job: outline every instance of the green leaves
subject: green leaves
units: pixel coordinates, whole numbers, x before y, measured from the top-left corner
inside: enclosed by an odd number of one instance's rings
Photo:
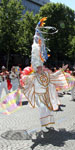
[[[58,58],[58,60],[63,60],[67,58],[70,59],[72,59],[74,54],[75,48],[75,15],[73,10],[60,3],[54,4],[56,3],[49,3],[40,8],[40,12],[34,16],[32,12],[31,13],[27,12],[24,15],[23,13],[25,9],[23,5],[21,0],[1,0],[0,7],[0,53],[6,54],[21,53],[19,54],[27,55],[31,56],[31,48],[35,31],[36,24],[37,24],[39,20],[43,17],[47,17],[46,26],[53,26],[57,28],[58,29],[58,33],[53,35],[47,34],[49,35],[44,35],[45,38],[50,39],[46,41],[46,46],[52,51],[50,52],[51,56],[50,59],[54,60]],[[50,30],[47,30],[48,33],[50,33]]]
[[[15,53],[17,52],[22,53],[26,55],[28,54],[29,56],[31,53],[31,47],[33,39],[33,35],[35,30],[35,26],[33,13],[29,13],[28,11],[25,15],[23,15],[24,7],[21,2],[20,0],[19,1],[17,0],[3,0],[1,1],[0,12],[0,51],[6,53],[6,55],[9,51],[11,53]]]
[[[49,3],[51,4],[47,4],[42,7],[41,7],[39,15],[39,19],[41,16],[41,18],[45,16],[47,16],[47,20],[46,23],[47,26],[53,26],[57,28],[58,29],[58,33],[54,35],[48,35],[47,38],[51,40],[48,42],[47,43],[47,47],[50,49],[52,49],[51,54],[50,60],[51,58],[54,59],[62,60],[66,59],[66,55],[68,59],[72,58],[72,54],[69,58],[69,53],[73,46],[73,42],[72,44],[70,43],[75,33],[75,22],[74,17],[75,19],[74,11],[68,7],[60,3],[55,4],[53,3]],[[68,38],[71,36],[71,39]],[[49,30],[48,32],[50,32]]]

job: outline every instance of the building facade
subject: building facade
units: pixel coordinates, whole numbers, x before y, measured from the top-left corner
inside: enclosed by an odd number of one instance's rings
[[[27,11],[32,12],[33,10],[34,15],[38,13],[40,9],[41,6],[45,5],[45,4],[50,2],[50,0],[22,0],[22,3],[25,7],[25,11]]]
[[[50,3],[50,0],[22,0],[22,3],[25,7],[25,11],[22,13],[25,13],[27,11],[32,12],[32,10],[34,15],[38,13],[40,9],[40,7],[46,4],[46,3]],[[0,1],[1,3],[1,0]],[[19,1],[20,0],[18,0],[18,1]]]

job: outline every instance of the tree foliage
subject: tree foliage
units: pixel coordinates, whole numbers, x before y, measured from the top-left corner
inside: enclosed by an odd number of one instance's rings
[[[75,37],[74,35],[70,41],[70,48],[68,52],[68,56],[74,59],[75,62]]]
[[[16,51],[17,49],[17,41],[19,38],[19,32],[22,15],[23,7],[21,4],[21,1],[13,0],[3,0],[1,1],[0,12],[0,51],[2,51],[6,53],[11,50],[12,51]]]
[[[26,55],[30,55],[31,51],[31,45],[33,40],[33,36],[34,20],[33,13],[30,13],[30,15],[28,11],[24,16],[23,12],[25,8],[24,7],[21,0],[17,1],[19,0],[2,0],[0,4],[0,53],[4,55],[8,55],[7,62],[8,60],[7,64],[9,62],[9,58],[10,54],[18,53]],[[7,65],[8,67],[8,64]]]
[[[40,8],[40,12],[36,15],[34,17],[33,13],[26,12],[24,15],[23,13],[25,9],[23,5],[21,0],[1,0],[0,7],[0,54],[7,54],[8,56],[8,62],[9,60],[9,55],[12,53],[18,53],[24,55],[31,55],[31,46],[33,41],[33,37],[35,30],[36,25],[41,18],[46,16],[47,18],[46,25],[49,26],[53,26],[57,28],[58,29],[58,33],[51,35],[50,34],[44,35],[44,37],[50,40],[46,40],[46,46],[52,51],[50,52],[51,56],[50,59],[55,60],[55,59],[62,60],[66,59],[70,60],[74,59],[75,49],[75,15],[73,10],[66,6],[60,3],[55,4],[53,3],[49,3]],[[50,30],[45,31],[49,33],[50,33]]]
[[[20,27],[21,33],[21,35],[18,42],[19,46],[19,51],[21,48],[21,53],[25,54],[30,56],[31,54],[31,46],[33,41],[33,37],[35,30],[35,21],[34,20],[35,18],[32,12],[30,13],[27,11],[23,17],[22,22]]]
[[[69,54],[68,56],[68,52],[70,52],[70,49],[72,53],[74,50],[73,48],[72,50],[72,44],[70,43],[73,37],[75,32],[74,33],[75,29],[74,31],[75,24],[74,26],[75,22],[75,19],[74,21],[75,16],[74,11],[68,7],[60,3],[54,4],[56,3],[49,3],[45,5],[40,9],[40,12],[38,16],[40,18],[47,16],[47,18],[46,25],[49,26],[53,26],[57,28],[58,29],[58,33],[56,34],[50,35],[48,34],[47,38],[50,39],[47,43],[46,42],[47,46],[51,49],[51,56],[53,59],[64,60],[64,58],[67,59],[71,59],[69,58],[73,59],[72,58]],[[47,32],[50,33],[49,29]],[[74,38],[73,41],[75,40]]]

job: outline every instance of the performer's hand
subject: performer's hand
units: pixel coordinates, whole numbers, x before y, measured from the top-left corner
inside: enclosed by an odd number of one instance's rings
[[[61,68],[64,70],[66,70],[68,66],[68,64],[64,66]]]

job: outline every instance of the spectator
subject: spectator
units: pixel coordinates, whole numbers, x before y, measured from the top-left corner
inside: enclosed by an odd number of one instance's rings
[[[18,77],[15,70],[15,66],[12,66],[10,76],[11,81],[12,85],[12,89],[13,91],[17,89],[19,84],[18,79]]]
[[[3,88],[5,91],[7,95],[8,93],[7,80],[7,78],[8,74],[9,76],[9,72],[7,71],[5,66],[2,66],[2,73],[1,71],[0,75],[2,79],[0,87],[0,99],[2,94]]]
[[[70,73],[72,73],[69,68],[70,67],[68,67],[65,72],[72,74]]]

